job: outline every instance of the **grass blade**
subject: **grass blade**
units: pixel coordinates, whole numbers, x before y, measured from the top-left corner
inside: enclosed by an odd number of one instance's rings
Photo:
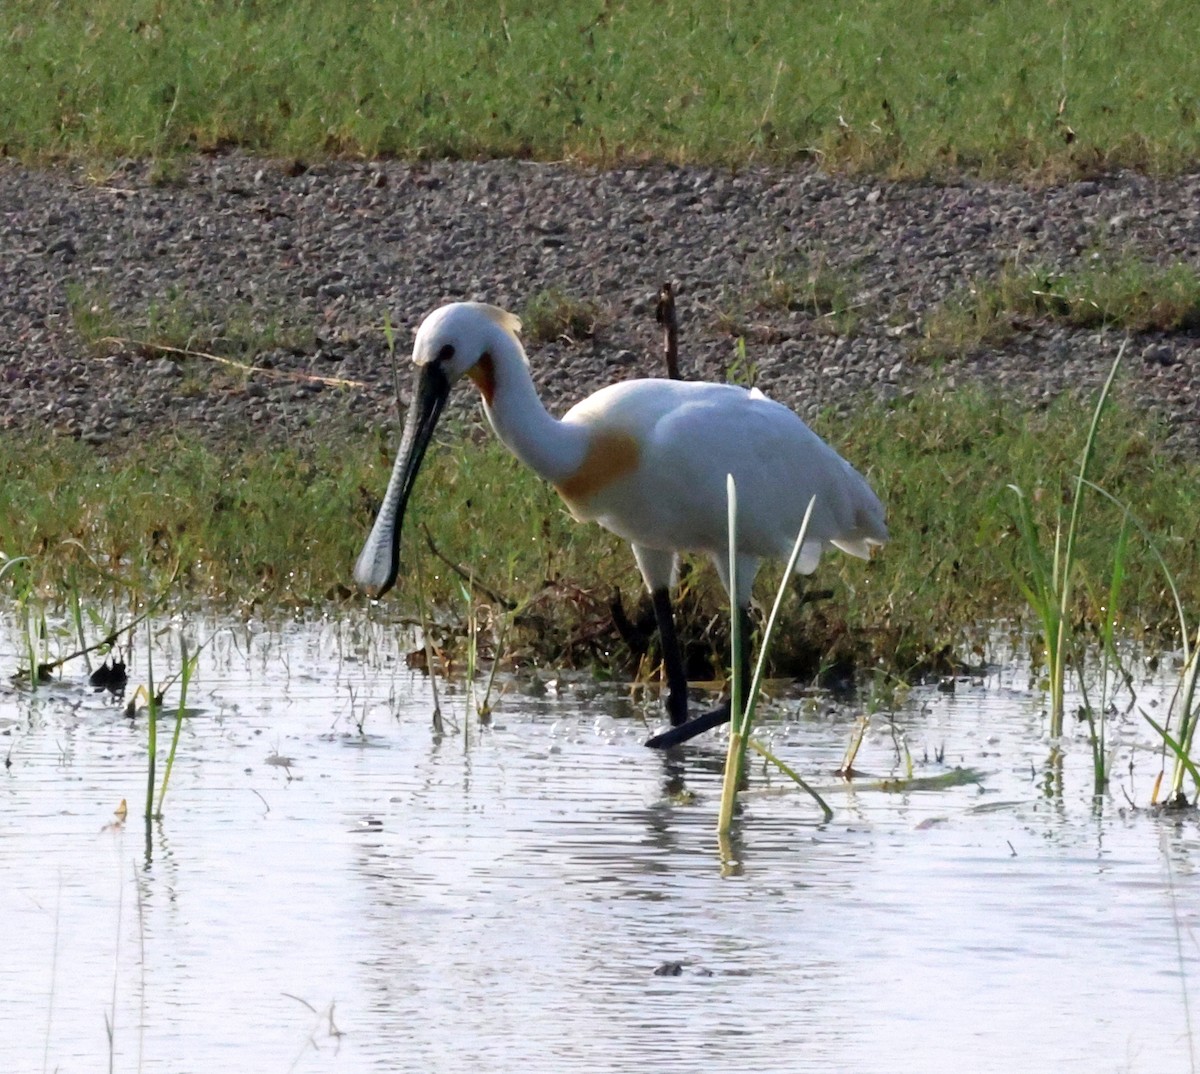
[[[793,769],[769,750],[756,739],[750,739],[748,745],[763,757],[774,765],[812,797],[822,812],[824,821],[827,822],[833,819],[833,812],[820,794]]]
[[[730,473],[727,477],[727,511],[729,554],[728,580],[731,603],[731,707],[730,734],[725,767],[717,829],[719,836],[727,836],[731,825],[737,791],[742,778],[745,754],[744,737],[744,715],[741,709],[741,672],[743,639],[741,635],[741,617],[737,596],[737,507],[736,482]]]
[[[152,650],[153,644],[151,631],[147,631],[147,708],[146,712],[147,724],[147,789],[144,815],[148,823],[154,816],[154,794],[156,782],[157,742],[157,726],[158,708],[153,673]]]
[[[1175,739],[1167,730],[1143,710],[1142,714],[1144,718],[1160,736],[1165,744],[1175,756],[1180,765],[1192,778],[1196,787],[1200,789],[1200,772],[1180,742]],[[1181,793],[1181,788],[1172,787],[1172,799]]]
[[[1071,619],[1072,584],[1077,565],[1075,560],[1076,542],[1083,519],[1084,492],[1091,485],[1088,474],[1094,457],[1100,423],[1128,344],[1128,338],[1121,345],[1099,394],[1081,454],[1066,532],[1058,525],[1052,554],[1048,557],[1042,548],[1027,497],[1019,487],[1010,485],[1018,498],[1017,527],[1023,538],[1031,581],[1022,585],[1023,591],[1031,595],[1031,604],[1043,627],[1049,664],[1050,716],[1050,735],[1056,739],[1063,734],[1066,669],[1075,641],[1070,627]]]
[[[200,655],[200,649],[188,656],[186,639],[180,638],[182,662],[180,674],[180,692],[172,738],[165,766],[157,804],[156,816],[161,816],[163,805],[175,759],[186,710],[187,697],[189,685]]]
[[[752,744],[749,736],[771,644],[784,598],[807,536],[807,531],[815,505],[815,496],[810,499],[791,553],[784,570],[764,632],[759,654],[747,693],[744,712],[739,713],[741,652],[740,619],[736,596],[736,490],[733,478],[729,475],[727,482],[729,514],[730,568],[730,589],[734,596],[732,603],[733,671],[733,704],[729,750],[727,755],[720,813],[718,819],[718,834],[728,834],[737,790],[744,770],[747,744]],[[763,754],[813,795],[824,812],[828,812],[828,807],[796,774],[768,753]]]

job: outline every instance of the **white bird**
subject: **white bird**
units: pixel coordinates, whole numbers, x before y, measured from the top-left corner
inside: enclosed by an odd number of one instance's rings
[[[637,378],[600,389],[556,420],[539,400],[519,336],[520,319],[495,306],[461,301],[436,309],[420,324],[414,343],[415,385],[398,455],[380,511],[353,571],[356,582],[381,596],[395,583],[399,568],[400,535],[406,506],[425,452],[453,384],[465,375],[475,383],[494,432],[513,454],[554,486],[577,521],[594,521],[629,542],[652,600],[659,629],[667,688],[665,705],[672,729],[649,740],[651,747],[674,745],[729,719],[729,701],[689,721],[686,674],[675,630],[670,596],[680,551],[707,553],[728,590],[727,474],[736,481],[738,508],[737,594],[730,594],[746,624],[756,567],[766,556],[788,560],[810,498],[816,499],[797,571],[810,574],[828,543],[863,559],[888,538],[882,505],[864,478],[787,408],[755,390],[725,384]]]

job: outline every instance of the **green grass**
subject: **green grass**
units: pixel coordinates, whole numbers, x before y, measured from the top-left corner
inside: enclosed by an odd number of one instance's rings
[[[523,336],[528,346],[562,340],[571,343],[592,338],[597,332],[603,319],[599,305],[591,300],[571,296],[558,289],[550,289],[531,295],[520,314]]]
[[[755,273],[741,289],[728,288],[714,322],[716,330],[741,338],[770,339],[774,330],[757,323],[763,313],[794,312],[811,319],[819,330],[843,337],[853,335],[857,329],[860,309],[854,300],[858,285],[852,272],[830,267],[820,253],[811,255],[803,251],[796,251],[787,256],[773,259]]]
[[[167,351],[197,351],[246,360],[276,348],[297,348],[313,345],[313,328],[292,323],[284,312],[256,308],[244,303],[222,304],[218,309],[175,287],[137,314],[118,311],[109,295],[103,289],[75,284],[67,285],[67,304],[72,323],[82,341],[93,350],[106,354],[113,343],[124,343],[148,353]]]
[[[1200,328],[1200,273],[1183,262],[1163,267],[1132,254],[1105,255],[1098,253],[1080,268],[1064,272],[1009,263],[993,276],[975,280],[962,291],[930,311],[924,319],[917,352],[921,357],[938,358],[954,357],[988,345],[1002,345],[1033,320],[1055,321],[1077,328],[1107,327],[1132,332],[1160,331],[1165,332],[1191,331]]]
[[[388,477],[395,446],[392,435],[346,431],[310,443],[214,448],[189,440],[163,439],[106,459],[71,439],[0,436],[0,552],[31,559],[0,578],[3,587],[19,583],[52,604],[70,586],[95,593],[116,589],[143,600],[179,570],[177,597],[220,602],[226,609],[303,608],[364,599],[350,590],[350,570]],[[962,390],[817,422],[817,429],[865,471],[887,506],[893,540],[870,565],[831,552],[812,582],[834,596],[808,603],[788,602],[771,652],[774,673],[805,675],[878,663],[903,675],[946,666],[951,654],[978,640],[982,621],[997,617],[1021,620],[1030,614],[1015,579],[1024,551],[1010,484],[1022,488],[1037,526],[1050,533],[1070,499],[1091,412],[1089,403],[1065,399],[1040,412],[979,392]],[[404,537],[402,575],[387,612],[404,617],[418,614],[415,559],[421,556],[433,619],[446,624],[451,651],[462,606],[461,579],[445,562],[458,564],[514,609],[506,648],[516,660],[572,664],[628,675],[628,654],[611,621],[608,603],[618,588],[633,612],[641,586],[628,548],[603,530],[572,521],[551,489],[509,456],[489,432],[448,428],[426,462]],[[1129,505],[1173,572],[1185,608],[1200,608],[1200,521],[1192,507],[1200,484],[1200,463],[1176,459],[1162,449],[1153,426],[1114,403],[1098,431],[1090,475],[1099,486]],[[1080,573],[1068,613],[1083,637],[1101,629],[1121,509],[1094,496],[1072,552]],[[1126,551],[1119,632],[1126,637],[1170,635],[1178,616],[1157,561],[1136,533]],[[692,669],[725,668],[728,654],[725,595],[704,563],[687,578],[681,601]],[[759,598],[775,589],[781,568],[764,569]],[[425,527],[444,560],[426,546]]]
[[[853,308],[854,284],[850,276],[832,269],[820,257],[811,259],[800,259],[794,264],[775,264],[768,270],[757,298],[758,304],[765,309],[799,311],[814,317],[828,317],[838,334],[848,335],[853,327]]]
[[[1122,347],[1098,396],[1069,500],[1069,512],[1060,511],[1054,522],[1053,541],[1043,541],[1041,528],[1035,523],[1028,496],[1019,485],[1009,486],[1018,499],[1017,524],[1026,550],[1024,570],[1019,570],[1017,582],[1041,624],[1048,666],[1049,734],[1056,740],[1062,736],[1065,712],[1064,700],[1068,665],[1074,665],[1086,697],[1086,678],[1072,618],[1072,594],[1076,580],[1075,541],[1087,524],[1084,509],[1100,423],[1126,349]],[[1115,655],[1114,632],[1130,532],[1127,516],[1112,538],[1112,570],[1106,600],[1094,625],[1096,639],[1106,656]],[[1096,795],[1101,793],[1108,780],[1105,727],[1107,713],[1103,699],[1098,711],[1085,703],[1084,714],[1088,722],[1093,755],[1093,782]]]
[[[1099,254],[1090,266],[1075,273],[1042,273],[1038,286],[1029,288],[1027,312],[1055,317],[1076,328],[1108,327],[1135,332],[1155,331],[1184,332],[1200,329],[1200,272],[1182,262],[1163,267],[1132,256],[1122,256],[1113,261],[1102,260]]]
[[[1194,85],[1194,42],[1200,39],[1200,8],[1186,0],[983,4],[954,0],[865,0],[837,5],[779,0],[746,6],[718,0],[647,4],[568,0],[560,4],[423,2],[338,4],[325,0],[234,2],[166,0],[11,0],[0,8],[0,148],[25,159],[77,154],[162,158],[178,151],[237,145],[270,154],[575,157],[598,162],[646,158],[734,163],[815,158],[832,167],[916,175],[956,169],[1079,174],[1101,168],[1177,169],[1200,157],[1200,98]]]

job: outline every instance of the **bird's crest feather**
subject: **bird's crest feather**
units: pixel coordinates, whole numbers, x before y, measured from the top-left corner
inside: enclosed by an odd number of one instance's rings
[[[512,339],[516,346],[516,350],[527,367],[529,362],[520,338],[522,323],[519,317],[500,307],[485,303],[468,303],[487,317]]]
[[[518,339],[523,325],[519,317],[500,307],[480,302],[477,307],[494,322],[504,330]]]

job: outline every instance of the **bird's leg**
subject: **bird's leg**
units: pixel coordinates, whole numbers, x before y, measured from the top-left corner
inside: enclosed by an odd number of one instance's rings
[[[651,594],[660,637],[664,668],[667,681],[667,693],[665,705],[672,726],[676,727],[685,724],[688,718],[687,678],[683,658],[675,628],[669,589],[660,587]]]
[[[665,600],[665,609],[669,626],[670,644],[663,632],[663,620],[660,615],[660,632],[669,685],[672,681],[672,663],[667,654],[673,648],[677,674],[682,685],[682,695],[685,699],[682,709],[684,721],[677,720],[676,706],[672,703],[677,690],[670,684],[667,706],[672,725],[670,729],[652,737],[646,743],[647,747],[663,749],[679,745],[704,732],[731,719],[731,700],[727,697],[717,707],[690,720],[686,720],[686,683],[682,661],[671,615],[669,600]],[[750,620],[748,608],[739,608],[739,625],[746,643],[742,645],[742,654],[740,682],[743,707],[748,689],[751,670],[749,638]],[[656,612],[660,604],[655,593]]]
[[[646,741],[645,746],[657,749],[665,749],[679,745],[712,728],[729,721],[731,717],[730,700],[726,699],[715,708],[688,721],[652,737]]]

